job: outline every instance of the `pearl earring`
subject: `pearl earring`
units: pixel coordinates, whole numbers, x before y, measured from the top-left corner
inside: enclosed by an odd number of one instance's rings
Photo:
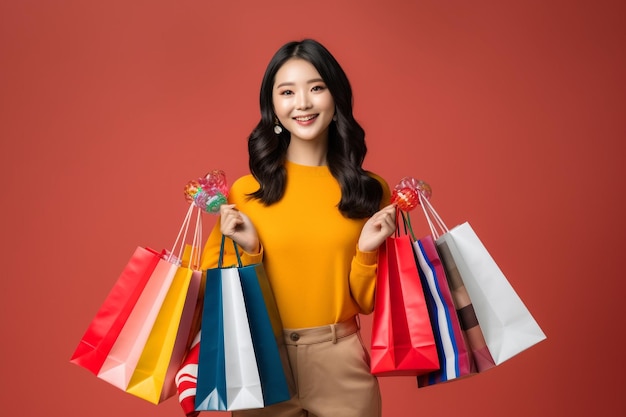
[[[282,127],[279,123],[278,119],[276,118],[275,117],[274,124],[275,122],[274,129],[274,133],[277,135],[281,134],[283,132],[283,128]]]

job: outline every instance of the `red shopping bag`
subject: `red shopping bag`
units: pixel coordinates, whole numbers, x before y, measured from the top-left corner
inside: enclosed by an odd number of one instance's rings
[[[88,370],[97,375],[128,318],[157,264],[163,255],[149,248],[138,247],[130,259],[84,334],[70,360],[72,362]]]
[[[419,375],[439,369],[439,360],[426,302],[410,237],[406,235],[389,237],[379,249],[378,268],[376,287],[371,347],[371,373],[378,376]]]

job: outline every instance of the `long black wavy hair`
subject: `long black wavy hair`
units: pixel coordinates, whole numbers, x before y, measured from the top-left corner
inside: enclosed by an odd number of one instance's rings
[[[249,136],[248,145],[250,171],[260,184],[260,188],[249,195],[268,205],[278,202],[283,196],[286,183],[286,170],[284,165],[288,146],[290,142],[290,134],[285,128],[281,134],[274,133],[274,122],[273,91],[276,73],[287,60],[294,58],[299,58],[307,61],[315,67],[324,81],[334,100],[336,108],[336,121],[330,122],[327,159],[330,172],[339,182],[341,189],[341,199],[338,204],[338,208],[345,217],[357,219],[369,217],[379,210],[383,192],[381,184],[365,172],[362,167],[367,150],[364,130],[354,118],[352,111],[352,91],[348,78],[337,61],[325,47],[315,40],[306,39],[287,43],[278,50],[269,63],[262,81],[260,93],[261,120]]]

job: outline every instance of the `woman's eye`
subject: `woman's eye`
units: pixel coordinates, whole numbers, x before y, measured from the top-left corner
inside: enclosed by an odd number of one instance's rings
[[[317,92],[322,91],[326,89],[326,87],[324,86],[318,85],[320,86],[314,86],[312,89],[312,91]]]
[[[285,90],[280,93],[282,95],[291,95],[294,93],[290,90]]]

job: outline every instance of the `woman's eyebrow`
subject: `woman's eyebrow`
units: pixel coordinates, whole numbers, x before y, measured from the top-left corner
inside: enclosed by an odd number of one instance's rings
[[[291,86],[295,85],[295,82],[284,82],[277,85],[276,88],[280,88],[286,86]],[[323,79],[319,78],[315,78],[307,81],[307,84],[310,84],[319,82],[323,82]]]

